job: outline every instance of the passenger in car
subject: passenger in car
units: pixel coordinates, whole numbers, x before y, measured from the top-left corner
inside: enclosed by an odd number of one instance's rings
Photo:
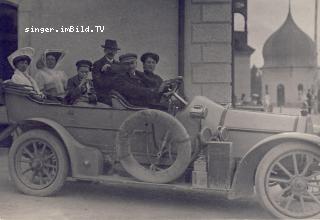
[[[119,74],[114,77],[114,84],[113,88],[123,96],[131,104],[137,106],[143,107],[154,108],[164,110],[168,107],[164,106],[158,105],[163,92],[163,87],[161,86],[158,88],[150,88],[144,79],[144,73],[136,70],[137,64],[137,55],[132,53],[128,53],[120,56],[119,59],[121,64],[123,65],[124,71],[122,74]]]
[[[101,45],[102,48],[104,48],[104,56],[100,59],[94,62],[92,72],[93,84],[98,97],[98,101],[106,104],[111,106],[111,99],[109,94],[112,89],[113,83],[113,78],[117,73],[121,72],[121,66],[119,62],[115,58],[116,54],[121,49],[119,48],[116,40],[106,39],[104,45]]]
[[[12,82],[17,84],[29,86],[38,94],[42,96],[43,95],[41,92],[37,83],[30,74],[30,69],[29,67],[34,55],[34,49],[30,47],[26,47],[17,50],[11,54],[8,58],[8,60],[10,64],[14,70],[14,73],[11,79]]]
[[[142,55],[140,59],[143,65],[143,69],[145,74],[144,76],[146,84],[151,88],[159,88],[161,85],[163,81],[163,79],[158,75],[154,73],[157,63],[158,65],[159,59],[159,55],[155,53],[149,52],[147,52]]]
[[[64,97],[68,78],[66,74],[62,71],[57,69],[65,56],[65,52],[61,50],[56,50],[48,49],[44,51],[44,52],[41,58],[37,64],[38,71],[35,77],[40,89],[45,95],[53,97]]]
[[[87,60],[80,60],[76,62],[77,71],[77,75],[74,76],[68,80],[67,87],[67,95],[65,96],[65,100],[66,104],[73,104],[78,101],[84,101],[88,102],[92,104],[96,104],[97,102],[97,97],[95,91],[93,87],[93,83],[89,76],[89,74],[91,71],[92,65],[91,61]]]

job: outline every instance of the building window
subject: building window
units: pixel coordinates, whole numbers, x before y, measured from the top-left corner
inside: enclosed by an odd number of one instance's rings
[[[298,101],[301,101],[303,99],[303,95],[304,91],[303,84],[299,83],[301,84],[298,84],[297,90],[298,88]]]
[[[239,31],[244,32],[245,30],[245,18],[242,14],[238,13],[235,13],[234,16],[234,31]]]

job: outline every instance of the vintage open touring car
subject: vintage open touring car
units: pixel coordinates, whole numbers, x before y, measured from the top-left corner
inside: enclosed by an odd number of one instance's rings
[[[12,181],[21,192],[37,196],[47,196],[57,192],[63,185],[66,179],[101,181],[120,184],[137,185],[192,191],[223,192],[231,199],[257,194],[262,205],[278,218],[303,218],[314,217],[320,213],[320,138],[312,134],[312,122],[308,116],[293,116],[238,110],[222,106],[204,97],[198,96],[188,103],[176,93],[180,83],[174,83],[173,89],[164,96],[169,100],[175,100],[167,112],[130,106],[117,92],[112,94],[113,107],[98,105],[66,105],[57,101],[47,100],[39,97],[28,87],[6,82],[1,85],[3,92],[1,98],[2,104],[0,108],[0,123],[8,126],[0,135],[0,141],[13,133],[14,140],[9,152],[9,168]],[[179,102],[180,109],[174,105]]]

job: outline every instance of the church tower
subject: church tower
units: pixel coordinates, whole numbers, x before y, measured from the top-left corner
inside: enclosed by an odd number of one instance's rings
[[[269,93],[273,104],[278,106],[301,107],[303,96],[307,91],[309,89],[316,93],[317,71],[316,46],[314,41],[304,32],[301,30],[295,22],[292,15],[290,5],[289,6],[289,11],[286,19],[279,29],[270,36],[264,44],[263,51],[264,64],[262,68],[262,83],[263,95],[268,91]]]

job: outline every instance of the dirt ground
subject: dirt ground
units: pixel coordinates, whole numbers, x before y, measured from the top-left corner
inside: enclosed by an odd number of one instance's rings
[[[63,220],[104,220],[109,219],[116,220],[120,219],[141,220],[147,219],[166,220],[181,219],[185,220],[198,219],[269,219],[273,217],[266,211],[261,208],[255,199],[251,199],[232,201],[227,200],[219,196],[215,196],[204,194],[180,192],[169,190],[140,189],[132,187],[118,186],[80,182],[67,182],[58,195],[51,197],[34,197],[21,194],[16,190],[9,177],[7,163],[7,151],[0,148],[0,220]]]

